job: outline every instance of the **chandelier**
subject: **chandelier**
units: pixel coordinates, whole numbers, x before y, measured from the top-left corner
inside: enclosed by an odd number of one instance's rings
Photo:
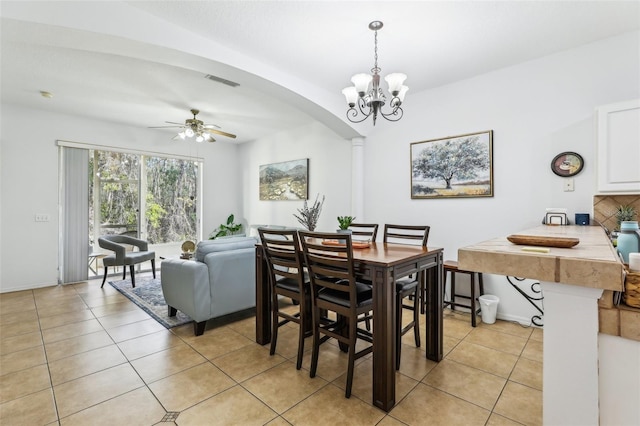
[[[369,24],[369,28],[374,32],[374,66],[371,70],[371,74],[362,73],[354,75],[350,80],[354,85],[341,90],[348,104],[347,117],[353,123],[361,122],[372,116],[374,125],[379,114],[388,121],[398,121],[403,117],[403,111],[401,106],[408,88],[403,84],[407,76],[401,73],[392,73],[385,77],[391,97],[388,108],[386,113],[382,111],[386,101],[386,97],[380,87],[380,70],[378,62],[377,31],[383,27],[382,21],[374,21]]]

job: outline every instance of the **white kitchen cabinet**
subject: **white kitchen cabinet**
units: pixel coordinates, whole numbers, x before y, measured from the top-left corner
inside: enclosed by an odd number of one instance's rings
[[[640,99],[605,105],[597,108],[597,192],[618,192],[622,193],[631,192],[640,192]]]

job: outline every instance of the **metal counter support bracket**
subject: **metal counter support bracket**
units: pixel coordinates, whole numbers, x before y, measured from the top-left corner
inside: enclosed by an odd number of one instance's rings
[[[529,295],[524,291],[515,283],[511,280],[522,282],[527,278],[522,278],[506,276],[507,280],[512,287],[533,306],[535,307],[540,314],[531,317],[531,323],[537,326],[543,327],[543,318],[544,314],[543,307],[543,298],[541,284],[537,281],[532,283],[529,288],[534,295]],[[534,296],[539,294],[539,297]]]

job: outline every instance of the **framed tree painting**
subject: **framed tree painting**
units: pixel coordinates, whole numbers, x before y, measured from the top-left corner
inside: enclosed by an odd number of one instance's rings
[[[492,197],[494,192],[492,154],[493,130],[413,143],[410,146],[411,176],[411,199],[440,198],[485,197]]]
[[[308,159],[302,159],[262,165],[259,168],[259,194],[260,200],[304,200],[308,199]]]

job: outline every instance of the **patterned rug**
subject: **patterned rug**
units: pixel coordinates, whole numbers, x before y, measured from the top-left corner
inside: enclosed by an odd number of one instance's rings
[[[162,292],[161,283],[160,278],[144,277],[140,277],[136,276],[136,287],[132,288],[130,279],[117,281],[111,281],[108,283],[154,318],[157,321],[165,327],[169,329],[192,321],[190,317],[179,311],[175,317],[168,317],[168,308]]]

